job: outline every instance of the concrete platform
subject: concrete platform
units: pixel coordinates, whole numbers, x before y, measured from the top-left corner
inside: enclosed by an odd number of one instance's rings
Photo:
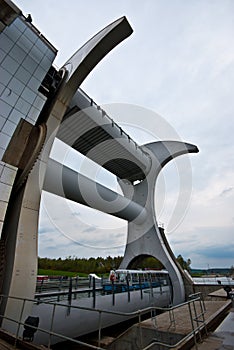
[[[222,288],[223,289],[219,289],[209,294],[208,296],[210,300],[223,300],[227,299],[227,295],[226,291]],[[232,289],[231,295],[234,294],[234,290]]]
[[[9,333],[5,331],[1,330],[0,331],[0,350],[43,350],[47,349],[46,347],[42,346],[38,346],[32,343],[23,341],[24,340],[18,339],[16,345],[15,344],[15,338]]]
[[[207,338],[200,344],[198,344],[198,349],[201,350],[234,350],[234,308],[232,308],[227,316],[214,332],[210,334],[208,338]],[[195,346],[191,349],[195,350]]]
[[[114,341],[107,349],[113,350],[132,349],[136,350],[145,347],[153,341],[169,344],[172,346],[179,344],[178,346],[173,348],[177,350],[187,350],[192,348],[194,344],[194,338],[193,334],[189,335],[193,330],[199,326],[200,333],[197,334],[197,342],[202,341],[203,337],[207,337],[208,334],[220,324],[220,320],[224,319],[227,315],[232,305],[231,300],[225,300],[219,301],[204,301],[205,313],[202,315],[203,310],[199,301],[197,301],[191,304],[190,310],[187,304],[174,309],[173,313],[168,311],[146,320],[133,326]],[[155,344],[153,348],[155,350],[161,348]],[[210,350],[216,349],[216,347],[210,347]],[[202,350],[208,350],[205,346]],[[187,340],[181,340],[186,337],[187,335]]]
[[[170,322],[170,316],[168,311],[162,314],[157,316],[155,320],[149,319],[143,322],[142,323],[142,327],[145,327],[157,329],[159,331],[169,331],[173,333],[176,333],[185,335],[192,331],[192,325],[190,317],[189,310],[187,305],[174,309],[174,322]],[[207,327],[210,323],[210,322],[223,312],[225,312],[230,308],[231,304],[231,300],[225,301],[205,301],[204,304],[206,310],[204,314],[204,320]],[[195,302],[195,304],[197,315],[201,313],[200,305],[199,302]],[[192,306],[192,315],[194,319],[196,316]],[[195,327],[197,322],[193,321]],[[200,320],[202,319],[200,316]]]

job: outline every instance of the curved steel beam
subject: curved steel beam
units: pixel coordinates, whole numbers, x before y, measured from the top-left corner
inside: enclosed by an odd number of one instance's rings
[[[158,162],[160,167],[158,169],[159,171],[171,160],[181,155],[189,153],[195,153],[199,152],[197,146],[189,143],[186,143],[178,141],[157,141],[159,142],[155,142],[147,144],[144,146],[148,149],[153,153],[156,158]]]
[[[176,141],[161,141],[148,144],[144,146],[148,151],[152,160],[152,166],[150,171],[145,180],[134,186],[134,190],[133,201],[145,207],[148,214],[146,219],[143,223],[138,224],[134,221],[128,224],[128,232],[127,243],[123,260],[120,266],[122,268],[130,268],[132,262],[142,255],[152,256],[160,260],[168,271],[173,285],[173,303],[177,304],[184,301],[185,294],[182,276],[171,253],[167,248],[167,246],[157,224],[155,208],[155,200],[154,196],[155,192],[156,182],[158,175],[164,166],[171,160],[180,155],[188,153],[194,153],[198,152],[198,148],[194,145]],[[127,195],[129,191],[128,186],[121,182],[120,183],[123,193]]]
[[[59,163],[52,159],[49,160],[43,187],[44,190],[59,196],[76,202],[85,205],[128,221],[132,221],[136,219],[137,224],[146,220],[147,212],[145,208],[129,199],[115,192],[79,173]]]
[[[127,19],[123,16],[106,27],[94,36],[79,49],[64,65],[64,66],[69,72],[67,79],[66,90],[63,91],[61,98],[65,104],[70,100],[71,95],[71,91],[76,91],[83,81],[87,76],[93,69],[105,56],[108,53],[116,46],[130,35],[133,31]]]

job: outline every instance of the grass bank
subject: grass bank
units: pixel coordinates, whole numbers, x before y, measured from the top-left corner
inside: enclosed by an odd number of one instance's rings
[[[38,269],[38,275],[58,276],[60,276],[76,277],[77,276],[81,277],[85,277],[89,276],[87,274],[74,272],[58,270],[44,269]]]

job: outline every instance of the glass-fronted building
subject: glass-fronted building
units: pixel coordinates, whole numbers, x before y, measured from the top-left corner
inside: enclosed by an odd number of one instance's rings
[[[30,16],[25,17],[17,6],[8,0],[0,0],[0,7],[1,8],[0,15],[0,234],[1,236],[2,227],[17,168],[13,165],[18,165],[20,155],[20,151],[17,147],[17,143],[12,142],[14,133],[19,135],[21,127],[30,131],[31,126],[35,125],[39,115],[47,99],[46,90],[42,83],[48,72],[53,71],[52,64],[55,58],[57,51],[35,27],[32,23]],[[9,155],[7,151],[10,146],[14,147],[15,159],[6,160]]]

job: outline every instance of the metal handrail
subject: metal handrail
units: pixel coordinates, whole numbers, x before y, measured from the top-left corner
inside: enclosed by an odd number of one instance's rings
[[[158,345],[166,348],[171,349],[175,348],[179,346],[192,336],[194,337],[194,340],[195,348],[198,349],[196,335],[199,334],[201,340],[201,335],[200,333],[201,329],[201,325],[197,322],[197,327],[194,327],[194,325],[193,321],[197,321],[198,317],[195,311],[195,317],[194,319],[192,315],[191,304],[193,304],[194,309],[196,311],[195,304],[196,301],[200,302],[200,306],[201,304],[201,299],[204,305],[204,301],[202,297],[202,293],[199,292],[189,296],[191,299],[186,302],[182,304],[179,304],[178,307],[185,305],[188,305],[189,312],[192,329],[191,332],[190,332],[176,343],[172,345],[158,341],[157,340],[153,338],[153,342],[152,342],[141,350],[147,350],[151,349],[154,345]],[[204,307],[201,313],[202,317],[203,315],[203,319],[202,321],[206,329],[205,319],[204,318],[205,309]],[[170,309],[169,313],[174,310],[178,306],[170,308]]]
[[[194,337],[195,345],[197,350],[196,334],[200,331],[201,326],[200,324],[196,327],[194,327],[194,318],[192,314],[191,305],[195,306],[195,302],[201,302],[201,295],[194,295],[192,299],[174,306],[170,307],[159,307],[153,306],[132,312],[121,312],[99,309],[66,304],[60,303],[55,303],[48,301],[39,301],[34,299],[3,295],[0,295],[0,298],[4,299],[5,298],[9,299],[9,298],[23,301],[22,308],[20,314],[20,319],[16,320],[0,314],[0,318],[9,320],[18,324],[16,338],[16,343],[19,336],[19,332],[20,326],[26,324],[22,320],[23,311],[25,306],[26,301],[36,303],[41,303],[46,304],[53,305],[53,312],[51,320],[50,330],[42,329],[44,328],[29,326],[32,328],[45,333],[49,335],[48,349],[50,348],[51,336],[56,336],[62,339],[70,341],[93,349],[97,349],[101,350],[100,344],[101,342],[102,318],[102,314],[107,314],[130,317],[138,317],[138,322],[141,329],[141,320],[143,315],[149,313],[154,313],[158,311],[164,312],[169,310],[169,314],[175,310],[183,306],[187,305],[189,309],[191,323],[192,327],[192,331],[184,337],[177,343],[173,345],[164,343],[156,340],[153,338],[153,342],[142,349],[142,350],[146,350],[150,349],[154,345],[160,345],[169,348],[174,348],[190,337],[192,334]],[[98,312],[99,316],[98,335],[98,347],[74,339],[55,332],[53,332],[53,326],[55,310],[56,306],[61,306],[65,307],[69,309],[77,309]],[[140,330],[140,341],[142,345],[142,335]]]
[[[197,315],[197,311],[195,307],[195,303],[193,304],[194,308],[194,312],[195,316],[192,320],[196,322],[199,334],[200,340],[202,340],[202,337],[200,332],[201,328],[201,324],[203,324],[206,333],[207,335],[207,330],[206,326],[205,319],[204,315],[206,311],[206,309],[203,297],[201,292],[200,292],[193,294],[189,295],[189,298],[192,299],[198,297],[199,297],[199,301],[200,307],[201,312],[198,314]]]
[[[61,338],[65,340],[70,341],[77,344],[84,346],[86,346],[92,349],[105,350],[104,348],[98,347],[95,346],[69,337],[63,335],[55,332],[46,330],[39,327],[35,327],[31,325],[30,324],[30,328],[35,329],[44,333]],[[15,320],[11,318],[6,316],[0,315],[0,317],[10,321],[16,323],[20,326],[21,325],[26,325],[25,322]],[[15,345],[16,345],[18,337],[17,339],[16,337]],[[50,345],[48,343],[48,349],[50,349]]]

